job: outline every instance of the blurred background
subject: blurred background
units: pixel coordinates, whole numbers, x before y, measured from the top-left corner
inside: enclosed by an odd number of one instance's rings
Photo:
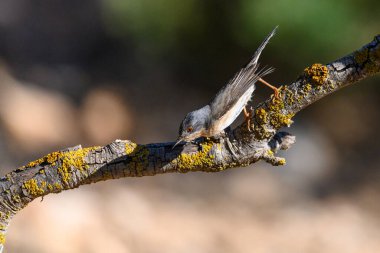
[[[80,0],[26,1],[1,0],[0,5],[0,165],[2,174],[53,151],[76,145],[104,145],[118,138],[147,143],[176,140],[179,123],[187,112],[208,103],[221,86],[247,61],[267,34],[278,24],[279,30],[261,57],[262,64],[275,67],[277,71],[266,79],[277,86],[295,80],[305,67],[316,62],[327,63],[347,54],[370,42],[379,31],[380,2],[375,0],[349,1],[284,1],[245,0],[231,1],[209,0]],[[287,157],[287,166],[273,167],[261,162],[249,167],[211,174],[201,173],[178,174],[141,178],[128,178],[89,185],[34,201],[16,216],[8,232],[5,252],[71,252],[142,252],[238,252],[275,253],[290,252],[380,252],[380,158],[379,154],[380,92],[379,74],[329,96],[299,113],[289,131],[297,136],[296,146],[280,155]],[[272,91],[259,84],[254,102],[263,101]]]

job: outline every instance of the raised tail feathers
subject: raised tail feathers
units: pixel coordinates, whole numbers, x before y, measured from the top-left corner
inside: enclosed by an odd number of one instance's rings
[[[261,53],[265,47],[269,42],[270,39],[274,36],[276,31],[278,27],[277,25],[273,30],[264,40],[258,48],[252,57],[251,61],[249,62],[247,66],[252,65],[256,65],[261,54]]]

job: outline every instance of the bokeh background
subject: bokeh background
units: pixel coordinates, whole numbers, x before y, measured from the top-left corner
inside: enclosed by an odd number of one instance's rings
[[[0,5],[0,163],[1,175],[51,151],[75,145],[104,145],[115,139],[129,139],[141,143],[149,143],[175,140],[179,123],[187,112],[207,103],[222,85],[246,62],[265,36],[278,24],[280,29],[262,55],[262,63],[277,68],[276,72],[266,79],[276,85],[288,83],[295,79],[306,66],[316,62],[327,63],[355,50],[372,40],[379,31],[380,2],[376,0],[349,1],[255,0],[222,1],[218,0],[55,0],[51,1],[1,0]],[[259,253],[306,252],[380,252],[380,175],[379,136],[380,80],[378,76],[360,82],[322,100],[299,113],[289,131],[297,136],[297,144],[291,149],[281,154],[287,158],[287,166],[273,167],[261,162],[249,167],[211,174],[201,173],[178,174],[141,178],[127,178],[90,185],[35,201],[17,215],[9,229],[5,252],[51,253],[100,252],[177,252],[255,252]],[[255,102],[263,100],[272,92],[259,84],[255,98]]]

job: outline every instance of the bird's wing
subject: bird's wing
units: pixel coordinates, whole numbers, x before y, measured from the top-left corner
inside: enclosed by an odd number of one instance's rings
[[[274,68],[264,68],[258,71],[258,59],[261,53],[271,38],[275,33],[277,26],[266,38],[259,47],[254,54],[250,62],[237,73],[217,94],[213,100],[210,104],[212,116],[213,120],[219,119],[228,112],[231,107],[234,106],[244,93],[262,77],[274,71]]]

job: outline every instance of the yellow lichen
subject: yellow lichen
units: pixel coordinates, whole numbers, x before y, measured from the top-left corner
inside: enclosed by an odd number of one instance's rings
[[[10,211],[7,211],[6,215],[5,213],[5,220],[9,220],[12,216]]]
[[[57,161],[61,153],[62,152],[57,151],[55,152],[53,152],[45,156],[34,161],[30,162],[26,165],[25,164],[24,168],[29,168],[34,167],[43,163],[47,163],[52,165],[54,166],[56,161]]]
[[[284,158],[280,158],[277,162],[277,165],[285,165],[286,164],[286,160]]]
[[[56,191],[60,191],[64,188],[57,182],[53,183],[55,184],[48,184],[47,187],[48,188],[50,192]]]
[[[63,189],[62,185],[61,185],[57,182],[53,184],[53,186],[56,190],[61,191]]]
[[[54,166],[56,162],[59,158],[61,154],[61,152],[57,151],[55,152],[53,152],[49,154],[45,157],[46,161],[47,162],[52,165]]]
[[[284,85],[286,86],[281,86],[284,94],[286,103],[291,106],[292,105],[293,105],[295,101],[295,97],[294,93],[290,90],[289,91],[288,86]]]
[[[6,180],[11,182],[12,181],[12,177],[10,173],[9,173],[5,175]]]
[[[12,200],[16,202],[16,203],[20,203],[21,201],[21,199],[19,195],[18,194],[14,194],[13,196],[12,194]]]
[[[264,124],[268,122],[268,120],[267,115],[268,117],[266,110],[262,108],[260,108],[255,111],[256,121],[260,124]]]
[[[53,185],[49,184],[48,183],[47,187],[50,192],[52,192],[54,189]]]
[[[213,165],[215,156],[210,154],[209,153],[213,145],[213,142],[206,142],[201,144],[201,150],[198,151],[194,153],[185,154],[183,153],[178,156],[173,162],[176,164],[179,171],[185,172],[199,168],[206,167],[210,167]]]
[[[146,168],[148,166],[148,162],[149,150],[146,146],[142,145],[137,145],[137,146],[134,151],[134,154],[132,158],[132,163],[130,164],[134,164],[136,171],[138,176],[142,176],[142,173],[145,167]]]
[[[132,142],[127,142],[125,145],[125,153],[128,155],[132,153],[133,153],[137,146],[137,144]]]
[[[267,111],[263,108],[258,108],[255,112],[255,117],[257,124],[255,124],[255,137],[259,139],[265,139],[271,137],[273,132],[267,130],[267,124],[269,123],[273,128],[278,129],[284,126],[288,126],[294,122],[290,119],[296,114],[291,113],[287,113],[287,110],[285,110],[285,106],[282,96],[287,101],[290,99],[294,100],[294,96],[292,92],[283,87],[281,90],[282,95],[278,98],[274,97],[267,103]]]
[[[354,58],[357,64],[362,65],[366,60],[367,62],[368,56],[368,52],[369,52],[368,48],[364,48],[364,49],[359,50],[354,53]]]
[[[87,173],[86,171],[89,167],[86,162],[85,159],[89,152],[101,148],[99,147],[92,147],[88,148],[81,148],[76,150],[68,151],[59,151],[53,152],[41,158],[27,164],[24,168],[34,167],[43,163],[48,164],[55,167],[58,163],[57,170],[62,182],[67,185],[71,180],[74,168],[78,170],[84,174]],[[46,181],[41,181],[41,186],[38,186],[37,181],[34,179],[24,182],[24,188],[27,189],[30,194],[36,196],[43,194],[46,187],[51,191],[60,191],[64,188],[61,184],[57,183],[47,185]],[[42,169],[38,172],[42,175],[46,174],[45,173],[45,169]]]
[[[26,189],[29,194],[33,196],[39,196],[43,194],[45,190],[45,188],[47,184],[45,181],[41,181],[40,185],[39,185],[37,180],[33,178],[29,180],[28,180],[23,183],[23,188]]]
[[[38,159],[34,161],[30,162],[26,165],[25,164],[25,168],[35,167],[36,166],[44,162],[44,158],[39,158],[41,159]]]
[[[311,84],[310,83],[306,83],[308,84],[304,85],[303,90],[305,92],[310,92],[312,88]]]
[[[137,177],[138,176],[142,176],[143,175],[143,171],[148,165],[149,150],[146,146],[142,145],[138,145],[134,143],[130,142],[126,144],[125,150],[126,154],[130,156],[130,160],[127,166],[127,168],[131,173],[136,172]],[[107,171],[105,171],[105,177],[107,178],[111,178],[112,176],[111,172]]]
[[[292,113],[284,113],[283,110],[285,106],[283,101],[280,99],[273,99],[267,107],[271,110],[269,111],[270,117],[270,124],[276,129],[278,129],[284,126],[289,126],[292,122],[291,118],[295,115]]]
[[[88,152],[99,148],[97,147],[92,147],[90,148],[84,148],[76,150],[61,152],[57,155],[57,157],[60,161],[60,165],[57,170],[60,175],[63,182],[67,184],[68,184],[72,176],[72,173],[73,169],[77,169],[83,172],[90,167],[85,163],[85,157],[87,156]]]
[[[323,85],[327,79],[328,77],[328,68],[324,65],[317,63],[316,63],[311,66],[306,68],[305,68],[304,72],[306,76],[310,78],[312,82],[318,85]]]
[[[59,151],[53,152],[24,166],[24,168],[34,167],[43,163],[46,163],[55,166],[59,164],[57,170],[61,178],[62,182],[68,184],[72,176],[73,169],[77,169],[83,172],[90,167],[85,163],[85,158],[89,151],[95,150],[101,148],[96,146],[97,147],[84,148],[68,151]],[[42,169],[38,172],[44,176],[46,170]],[[57,188],[56,186],[56,190],[60,190],[63,188],[59,183]],[[52,190],[52,186],[48,186],[49,190]]]
[[[0,244],[4,245],[3,244],[5,243],[5,237],[4,233],[0,232]]]

